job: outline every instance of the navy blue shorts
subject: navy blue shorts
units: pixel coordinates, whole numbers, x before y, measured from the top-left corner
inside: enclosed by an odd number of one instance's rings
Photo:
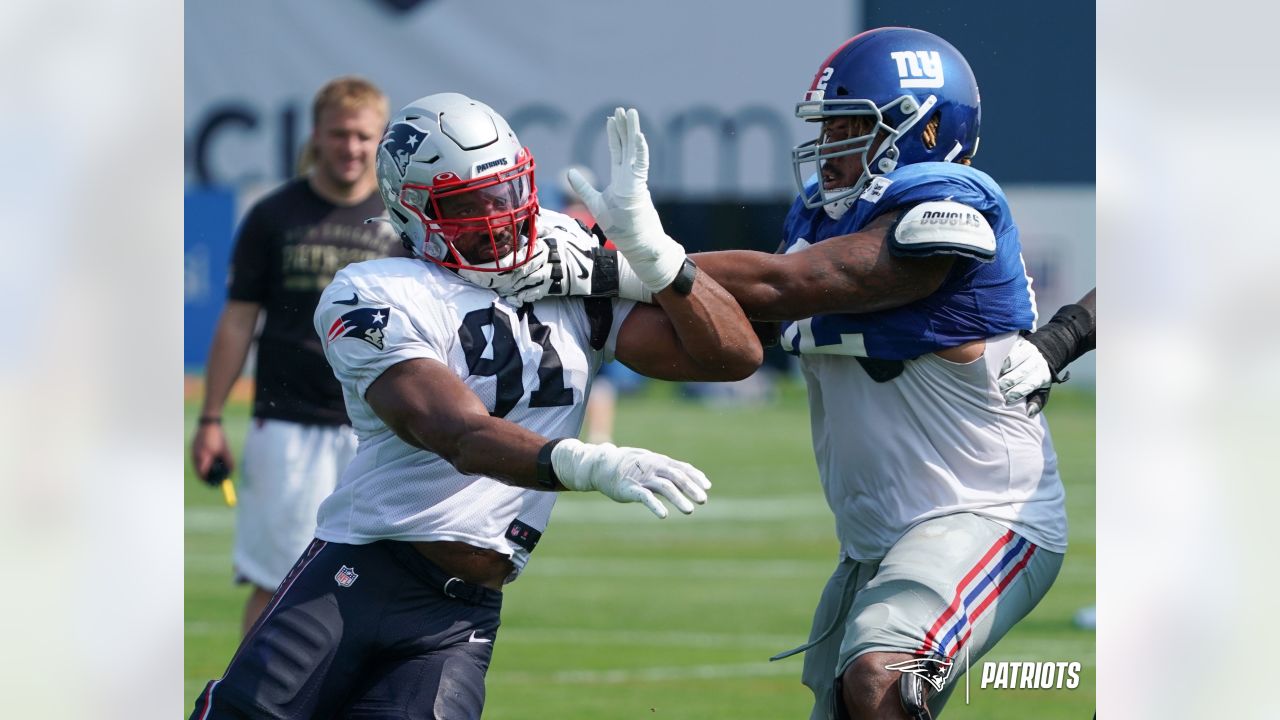
[[[221,679],[210,682],[196,702],[191,719],[290,718],[480,718],[484,700],[484,682],[499,624],[502,593],[453,578],[405,543],[385,540],[366,545],[350,545],[314,540],[283,581],[263,614],[242,642]]]

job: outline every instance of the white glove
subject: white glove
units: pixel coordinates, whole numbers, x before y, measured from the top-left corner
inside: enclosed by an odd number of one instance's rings
[[[539,244],[549,250],[546,259],[538,269],[523,276],[518,283],[507,289],[498,289],[499,294],[509,297],[516,305],[535,302],[546,297],[577,296],[602,297],[615,297],[652,304],[652,293],[643,284],[627,262],[617,251],[601,249],[595,236],[573,232],[565,228],[552,226],[545,235],[540,235]]]
[[[519,282],[499,293],[511,298],[516,305],[531,303],[549,296],[592,296],[593,275],[596,268],[590,243],[575,240],[571,235],[562,235],[539,237],[539,252],[545,254],[545,259],[540,266],[522,277]]]
[[[576,169],[570,169],[567,178],[572,188],[581,198],[607,237],[614,243],[647,288],[656,293],[666,288],[675,278],[684,262],[685,252],[682,246],[665,234],[651,199],[647,184],[649,162],[647,142],[640,129],[637,110],[617,108],[613,116],[605,122],[611,157],[611,181],[602,194],[591,186]]]
[[[469,270],[459,270],[458,274],[466,280],[478,286],[493,290],[502,296],[514,292],[512,288],[527,286],[530,276],[536,276],[545,269],[549,272],[548,264],[549,248],[540,239],[536,239],[532,256],[529,261],[513,270],[500,272],[493,272]]]
[[[653,493],[663,496],[684,514],[694,512],[694,503],[705,504],[711,483],[703,473],[691,465],[644,449],[615,446],[609,443],[587,444],[575,439],[564,439],[551,450],[551,463],[555,474],[566,488],[576,491],[598,491],[620,503],[641,502],[659,518],[666,518],[669,512]]]
[[[1007,404],[1012,404],[1040,389],[1050,387],[1052,374],[1046,360],[1035,345],[1021,337],[1014,344],[1002,365],[1000,375],[997,380],[997,385]]]

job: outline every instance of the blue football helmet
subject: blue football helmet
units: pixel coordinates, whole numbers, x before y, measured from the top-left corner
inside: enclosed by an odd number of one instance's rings
[[[822,121],[841,116],[864,116],[875,120],[866,134],[830,141],[822,130],[816,140],[794,147],[792,156],[795,178],[806,208],[824,207],[832,217],[842,216],[874,177],[892,172],[898,166],[929,161],[949,162],[973,156],[977,152],[980,118],[980,99],[976,80],[966,60],[955,48],[940,37],[918,29],[891,27],[868,30],[846,41],[822,63],[804,98],[796,107],[796,116],[807,121]],[[846,156],[859,156],[863,173],[852,186],[824,189],[820,172],[825,160]],[[925,139],[924,130],[936,114],[939,121],[935,136]],[[806,180],[817,174],[819,180],[813,190],[805,191]]]

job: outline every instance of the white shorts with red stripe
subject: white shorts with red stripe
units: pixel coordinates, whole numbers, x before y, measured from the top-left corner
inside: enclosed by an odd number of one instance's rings
[[[869,652],[895,652],[953,662],[942,691],[933,696],[928,704],[936,715],[968,663],[975,663],[1036,606],[1054,582],[1064,557],[1040,547],[986,517],[964,513],[930,519],[911,528],[879,562],[844,559],[828,582],[815,613],[802,679],[816,694],[812,720],[833,718],[835,681],[855,658]]]

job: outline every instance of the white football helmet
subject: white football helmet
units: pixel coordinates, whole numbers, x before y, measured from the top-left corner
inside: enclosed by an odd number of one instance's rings
[[[496,290],[522,277],[524,272],[511,272],[527,264],[534,256],[538,205],[532,154],[521,145],[506,121],[488,106],[458,93],[441,93],[423,97],[407,105],[392,117],[378,149],[377,168],[379,187],[392,224],[413,254],[452,270],[473,283]]]

